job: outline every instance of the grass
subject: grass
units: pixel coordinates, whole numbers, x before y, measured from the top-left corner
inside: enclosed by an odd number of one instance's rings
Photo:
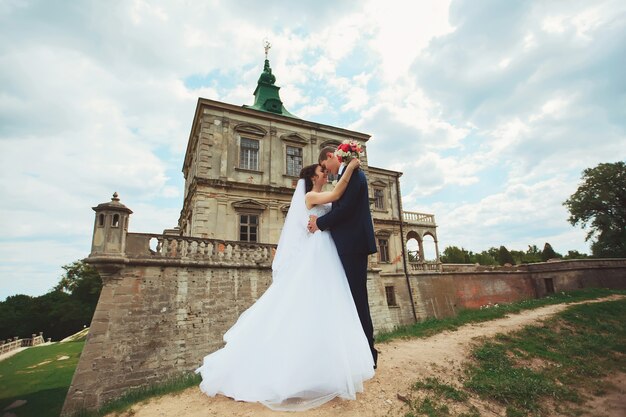
[[[447,404],[467,402],[468,398],[477,397],[498,403],[506,410],[506,417],[520,417],[541,416],[554,410],[567,415],[580,415],[587,395],[605,395],[616,387],[601,383],[600,379],[614,372],[626,372],[626,299],[573,306],[538,325],[528,326],[517,332],[497,336],[478,345],[471,351],[472,362],[465,367],[461,389],[440,383],[435,377],[417,382],[412,388],[426,394],[424,399],[410,401],[407,416],[451,416]],[[466,412],[457,416],[479,416],[478,411],[465,404]]]
[[[509,408],[509,414],[530,415],[541,413],[543,405],[548,398],[560,402],[581,403],[584,399],[579,392],[593,390],[599,379],[615,371],[626,372],[626,300],[615,301],[573,306],[538,326],[529,326],[518,332],[508,335],[502,335],[474,350],[473,356],[477,363],[469,369],[466,387],[480,395],[493,399]],[[535,360],[535,369],[529,369],[523,365],[531,359]]]
[[[400,338],[419,338],[428,337],[447,330],[452,331],[457,329],[461,326],[470,323],[482,322],[504,317],[508,314],[541,307],[548,305],[575,302],[604,297],[615,294],[626,294],[626,291],[594,288],[564,293],[563,292],[539,299],[530,299],[508,304],[502,304],[488,308],[473,310],[467,309],[459,311],[457,316],[440,319],[430,318],[420,322],[410,325],[398,327],[390,332],[381,333],[376,336],[376,341],[380,343]]]
[[[127,410],[133,405],[145,400],[165,395],[182,391],[187,388],[200,385],[201,377],[193,373],[187,373],[172,378],[162,383],[136,389],[128,391],[125,395],[113,401],[106,404],[98,410],[94,411],[81,411],[72,415],[72,417],[99,417],[104,416],[110,413],[120,413]]]
[[[9,411],[19,417],[36,417],[55,416],[59,415],[73,375],[85,342],[72,342],[68,343],[32,347],[16,354],[0,362],[0,411],[17,400],[27,400],[26,404]],[[68,356],[70,359],[58,360],[62,356]]]
[[[85,342],[69,342],[59,344],[30,348],[12,357],[0,362],[0,411],[17,399],[27,400],[26,404],[10,411],[18,417],[40,416],[58,416],[61,409],[83,346]],[[453,330],[466,323],[485,321],[502,317],[507,314],[551,304],[586,300],[616,294],[626,294],[626,292],[600,289],[588,289],[570,293],[561,293],[541,299],[531,300],[479,310],[464,310],[456,317],[437,320],[432,319],[410,326],[403,327],[377,337],[379,342],[395,338],[412,337],[426,337],[447,330]],[[174,378],[161,384],[128,392],[125,396],[105,405],[102,409],[95,412],[81,412],[76,416],[93,417],[126,410],[133,404],[151,398],[183,390],[200,383],[200,377],[194,374],[186,374]],[[448,387],[435,380],[426,380],[421,383],[425,386],[416,389],[430,390],[433,397],[419,404],[420,409],[430,411],[421,413],[431,416],[444,415],[450,411],[445,408],[435,406],[436,401],[462,401],[465,392],[452,387]],[[531,338],[511,351],[522,359],[524,355],[539,354],[545,355],[545,360],[557,360],[559,352],[542,350],[542,345],[553,341],[548,334],[544,334],[544,339],[533,344]],[[592,363],[584,363],[580,365],[589,376],[602,374],[602,367],[598,368]],[[562,328],[564,332],[580,323],[575,320],[583,320],[582,316],[571,316],[572,323]],[[476,411],[471,409],[457,417],[477,417]],[[575,376],[565,374],[560,376],[561,383],[566,383]],[[622,353],[626,353],[626,342],[622,339],[620,347]],[[496,341],[502,343],[508,342],[505,335]],[[595,391],[602,392],[611,388],[597,387]],[[605,323],[601,321],[594,325],[600,329]],[[61,356],[70,356],[67,360],[56,360]],[[610,323],[605,331],[611,333],[612,329]],[[607,345],[602,342],[598,348],[604,349]],[[518,411],[511,409],[511,417]],[[584,352],[589,347],[579,346]]]
[[[449,385],[441,383],[437,378],[430,377],[423,381],[419,381],[414,384],[413,389],[419,389],[430,390],[436,395],[442,397],[455,401],[460,402],[467,400],[468,396],[466,392],[461,391]]]

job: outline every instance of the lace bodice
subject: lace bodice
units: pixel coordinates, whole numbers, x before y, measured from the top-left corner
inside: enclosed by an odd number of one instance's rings
[[[332,205],[330,204],[320,204],[322,205],[317,205],[312,208],[308,211],[310,215],[314,215],[318,217],[320,217],[328,213],[331,209]]]

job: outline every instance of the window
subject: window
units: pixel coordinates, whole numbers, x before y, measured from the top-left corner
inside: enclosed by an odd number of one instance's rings
[[[302,156],[302,148],[290,146],[286,146],[286,174],[290,176],[299,176],[302,166],[303,161]]]
[[[240,236],[239,240],[249,242],[257,242],[258,228],[258,215],[250,214],[240,214]]]
[[[394,286],[385,286],[386,299],[387,301],[388,306],[397,306],[395,292]]]
[[[104,214],[100,213],[98,219],[99,217],[99,224],[98,222],[99,227],[103,227],[104,226],[105,218]]]
[[[258,171],[258,163],[259,145],[259,141],[245,138],[241,138],[240,147],[240,162],[239,167],[243,169],[254,170]]]
[[[384,194],[383,190],[376,188],[378,189],[374,189],[374,205],[376,209],[383,210],[385,209]]]
[[[379,262],[389,262],[388,239],[378,239],[379,247]]]
[[[111,227],[117,228],[118,226],[119,228],[119,214],[114,214]]]

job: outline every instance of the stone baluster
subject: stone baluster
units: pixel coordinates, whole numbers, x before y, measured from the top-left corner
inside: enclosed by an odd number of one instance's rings
[[[163,240],[163,244],[161,252],[161,255],[164,257],[169,257],[169,254],[171,250],[171,239],[166,237],[164,237]]]

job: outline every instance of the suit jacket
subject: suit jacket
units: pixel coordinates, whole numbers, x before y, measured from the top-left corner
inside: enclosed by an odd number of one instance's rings
[[[369,195],[367,181],[363,171],[359,168],[351,177],[345,192],[340,199],[333,203],[331,211],[317,219],[317,225],[320,230],[330,230],[339,254],[371,254],[377,252],[371,215],[369,207]]]

